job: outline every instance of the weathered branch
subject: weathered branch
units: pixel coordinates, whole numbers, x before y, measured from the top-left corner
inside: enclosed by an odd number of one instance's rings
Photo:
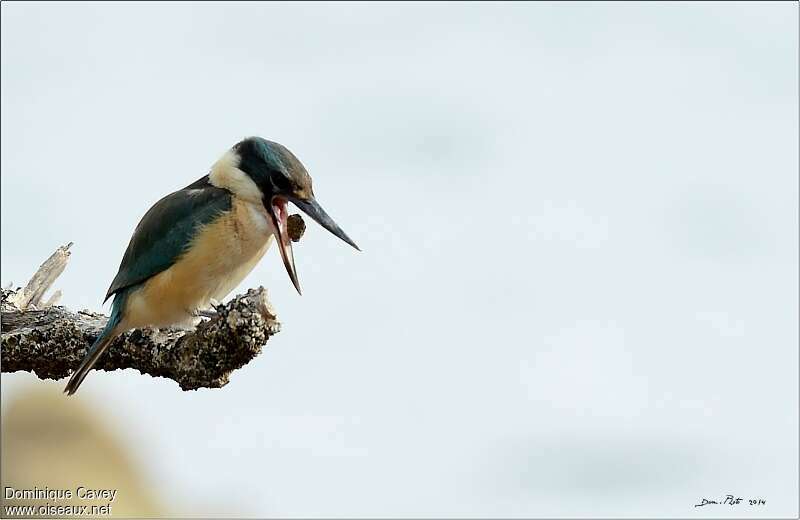
[[[63,246],[59,247],[39,268],[24,288],[17,291],[13,294],[9,296],[9,302],[20,310],[35,309],[42,307],[48,307],[56,303],[61,295],[59,290],[43,305],[41,303],[44,294],[64,270],[69,259],[70,254],[69,250],[73,243],[71,242]]]
[[[184,390],[221,387],[228,383],[230,373],[248,363],[260,353],[267,340],[281,329],[264,287],[259,287],[216,307],[217,315],[190,331],[174,329],[146,329],[130,331],[118,337],[100,359],[95,368],[108,371],[131,368],[152,376],[173,379]],[[42,304],[44,294],[63,270],[69,257],[71,243],[58,249],[39,269],[25,288],[16,290],[2,289],[1,311],[2,319],[0,368],[5,372],[27,371],[36,374],[41,379],[58,379],[68,376],[80,363],[92,343],[105,325],[107,318],[101,314],[84,311],[76,313],[52,304],[61,295],[58,291]],[[292,215],[292,240],[299,240],[305,227],[299,215]]]
[[[170,329],[151,329],[135,330],[122,335],[114,341],[94,368],[109,371],[128,368],[134,368],[145,374],[173,379],[185,390],[207,387],[218,388],[228,383],[230,372],[241,367],[258,355],[269,338],[280,330],[280,325],[266,298],[266,290],[262,287],[236,297],[226,304],[217,307],[217,316],[201,324],[193,331]],[[42,310],[20,311],[7,304],[11,291],[2,290],[2,372],[30,371],[42,379],[59,379],[67,376],[79,365],[87,350],[104,326],[107,318],[103,315],[84,311],[74,313],[60,306]]]

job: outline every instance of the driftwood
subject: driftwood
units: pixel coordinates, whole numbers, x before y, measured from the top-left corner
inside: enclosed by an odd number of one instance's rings
[[[258,355],[269,338],[280,331],[280,324],[262,286],[214,308],[218,314],[189,331],[177,329],[146,329],[130,331],[115,339],[94,368],[109,371],[133,367],[143,374],[172,379],[184,390],[221,387],[228,383],[231,372],[243,366]],[[4,372],[28,371],[43,379],[59,379],[70,375],[79,364],[107,321],[104,315],[87,311],[74,312],[54,304],[61,292],[45,300],[44,295],[63,270],[69,258],[71,243],[59,248],[39,269],[24,289],[2,289],[0,304],[2,317],[0,369]],[[298,241],[306,227],[299,215],[292,215],[290,234],[293,240]]]

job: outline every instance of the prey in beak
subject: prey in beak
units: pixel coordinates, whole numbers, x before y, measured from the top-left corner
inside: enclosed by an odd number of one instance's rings
[[[299,295],[302,294],[297,274],[293,255],[292,242],[288,232],[288,215],[287,202],[290,201],[302,211],[333,234],[356,249],[361,251],[357,245],[336,223],[319,204],[313,196],[304,199],[297,196],[273,195],[270,202],[265,206],[271,218],[276,234],[276,240],[283,263],[290,278]]]

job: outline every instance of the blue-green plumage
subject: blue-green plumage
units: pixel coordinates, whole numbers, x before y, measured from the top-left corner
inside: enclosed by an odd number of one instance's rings
[[[232,202],[230,191],[211,186],[207,176],[194,183],[161,199],[144,216],[135,231],[122,260],[118,273],[112,282],[104,301],[122,289],[134,286],[167,269],[174,264],[191,242],[198,230],[223,212],[230,210]]]
[[[244,140],[235,146],[240,158],[239,168],[244,171],[258,184],[269,185],[276,190],[290,190],[293,183],[291,175],[302,179],[301,183],[307,182],[310,187],[310,178],[299,160],[288,149],[277,143],[258,137]]]
[[[105,327],[88,351],[84,359],[71,378],[66,388],[68,394],[74,393],[110,342],[119,332],[115,330],[124,317],[128,296],[150,278],[172,266],[189,246],[199,229],[230,209],[232,204],[231,192],[213,186],[206,175],[194,183],[163,198],[150,208],[137,226],[122,260],[119,270],[108,291],[104,301],[114,295],[110,317]]]
[[[81,364],[73,374],[65,389],[66,394],[71,395],[75,392],[109,344],[117,335],[115,330],[122,320],[126,301],[129,294],[133,289],[133,287],[120,289],[116,294],[112,306],[111,314],[105,326],[87,352]]]

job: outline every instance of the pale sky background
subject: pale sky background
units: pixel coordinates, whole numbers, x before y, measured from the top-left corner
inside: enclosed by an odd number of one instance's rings
[[[132,455],[173,506],[252,516],[493,516],[778,517],[798,514],[798,5],[788,3],[506,4],[276,4],[2,4],[2,284],[23,282],[58,245],[74,240],[72,260],[57,284],[68,307],[98,309],[138,219],[158,198],[203,176],[216,158],[243,136],[258,135],[286,144],[313,175],[318,200],[364,250],[359,254],[312,223],[294,253],[304,296],[297,295],[273,249],[236,292],[262,284],[268,287],[284,328],[255,361],[235,373],[225,389],[184,393],[171,381],[144,377],[133,371],[91,374],[76,397],[91,404],[132,443]],[[699,499],[730,493],[768,499],[762,508],[694,509]],[[34,381],[29,373],[2,375],[3,403]]]

